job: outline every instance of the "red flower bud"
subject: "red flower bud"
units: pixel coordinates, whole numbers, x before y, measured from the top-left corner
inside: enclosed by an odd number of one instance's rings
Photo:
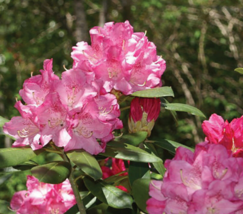
[[[128,124],[129,126],[129,132],[131,133],[135,133],[139,131],[147,131],[149,136],[151,135],[151,131],[157,118],[158,118],[160,111],[160,99],[158,98],[142,98],[136,97],[132,100],[131,104],[129,118]]]

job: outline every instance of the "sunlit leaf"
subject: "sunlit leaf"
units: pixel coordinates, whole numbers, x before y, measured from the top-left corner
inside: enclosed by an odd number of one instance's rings
[[[239,72],[237,73],[243,74],[243,68],[237,68],[233,71]]]
[[[205,116],[200,110],[195,107],[185,104],[177,103],[161,103],[161,106],[168,110],[177,111],[185,112],[190,113],[194,115],[201,116],[199,117],[204,117],[205,119]]]
[[[135,93],[131,94],[132,96],[141,97],[153,98],[156,97],[165,97],[170,96],[174,97],[174,94],[172,88],[167,86],[163,86],[165,87],[160,87],[156,88],[143,90],[134,92]]]
[[[32,175],[36,177],[41,182],[47,183],[56,184],[63,182],[69,176],[71,167],[69,163],[62,161],[56,161],[50,163],[34,167],[31,170]]]
[[[82,150],[77,150],[70,153],[68,153],[68,156],[72,162],[73,162],[78,166],[79,166],[82,171],[95,180],[100,179],[102,176],[102,171],[99,164],[95,158],[93,156],[86,152]]]
[[[90,178],[89,177],[85,177],[84,180],[85,185],[91,192],[94,195],[102,202],[105,203],[114,208],[122,208],[120,209],[127,208],[132,208],[133,199],[132,198],[129,194],[115,187],[100,180],[98,181],[94,181]]]
[[[31,158],[35,157],[37,152],[35,152],[30,148],[25,148],[21,147],[23,148],[1,148],[0,151],[0,168],[3,168],[17,165],[22,163],[26,161],[31,159]]]

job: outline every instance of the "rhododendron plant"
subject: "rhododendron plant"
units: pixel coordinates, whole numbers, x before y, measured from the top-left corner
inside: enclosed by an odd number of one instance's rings
[[[202,127],[206,137],[205,142],[197,145],[195,150],[172,140],[154,138],[151,132],[160,113],[161,109],[173,111],[172,115],[176,118],[175,111],[184,111],[200,117],[205,117],[201,111],[189,105],[177,103],[171,103],[165,98],[175,96],[170,86],[162,86],[162,76],[166,67],[165,60],[157,54],[156,47],[143,32],[135,32],[129,22],[122,23],[107,22],[103,27],[95,27],[90,30],[91,44],[81,41],[72,49],[71,56],[74,61],[72,67],[63,71],[60,79],[52,70],[53,59],[46,59],[39,75],[33,76],[24,81],[23,87],[19,92],[22,99],[16,102],[15,107],[21,114],[9,120],[0,117],[0,123],[5,134],[15,138],[11,148],[0,148],[0,168],[5,170],[0,174],[0,183],[8,182],[11,175],[25,171],[28,175],[27,180],[27,189],[14,194],[11,203],[0,201],[0,208],[3,203],[19,214],[32,213],[71,214],[100,213],[149,213],[153,214],[172,213],[243,213],[243,193],[242,118],[238,118],[229,123],[214,113],[208,121],[204,121]],[[166,151],[176,156],[171,160],[165,160]],[[6,122],[3,126],[1,121]]]

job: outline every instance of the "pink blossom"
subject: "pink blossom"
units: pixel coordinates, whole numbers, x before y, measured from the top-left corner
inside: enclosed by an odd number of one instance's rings
[[[31,104],[37,106],[38,106],[43,103],[44,100],[46,95],[48,94],[51,89],[52,84],[54,81],[59,79],[59,77],[55,75],[53,71],[52,70],[52,64],[53,60],[51,59],[46,59],[44,62],[43,66],[44,70],[41,70],[41,75],[32,76],[32,77],[26,80],[25,81],[23,87],[19,92],[20,95],[27,104]]]
[[[79,42],[75,48],[74,46],[71,55],[74,60],[73,68],[81,68],[85,67],[86,72],[94,72],[96,79],[101,80],[104,88],[108,93],[113,89],[120,91],[126,95],[133,93],[134,91],[157,87],[157,86],[161,86],[161,78],[166,66],[164,60],[156,54],[156,47],[151,41],[150,43],[144,33],[134,33],[133,28],[127,20],[126,22],[113,24],[113,22],[106,23],[103,28],[99,27],[95,27],[90,30],[91,40],[91,47],[85,42]]]
[[[97,97],[85,104],[79,113],[75,114],[74,117],[69,120],[69,132],[71,139],[65,147],[65,151],[76,149],[83,149],[92,154],[97,154],[104,151],[106,146],[106,143],[113,138],[112,130],[119,128],[122,128],[122,122],[117,118],[120,114],[119,107],[116,100],[115,96],[110,94],[111,95],[101,95]],[[100,139],[101,142],[98,142],[97,139]]]
[[[74,194],[70,184],[68,180],[66,180],[60,184],[48,184],[40,182],[35,177],[31,176],[27,176],[27,190],[20,191],[15,193],[11,201],[10,205],[13,210],[18,214],[31,213],[41,214],[46,213],[46,214],[50,213],[62,214],[72,207],[76,202]]]
[[[204,121],[202,125],[202,128],[206,136],[206,140],[214,144],[220,144],[224,145],[227,149],[232,151],[234,155],[235,156],[239,157],[243,157],[243,137],[242,133],[243,129],[243,117],[234,119],[229,123],[226,119],[226,121],[220,116],[216,115],[218,114],[212,114],[208,121]]]
[[[52,71],[52,60],[45,60],[44,65],[44,69],[41,75],[34,76],[25,81],[24,88],[20,93],[26,102],[24,106],[19,100],[15,106],[19,111],[22,117],[13,117],[10,122],[6,123],[3,128],[4,132],[16,138],[13,146],[17,147],[30,145],[33,150],[38,150],[52,141],[59,147],[64,147],[65,151],[76,149],[83,149],[92,154],[97,154],[104,151],[107,142],[113,139],[113,130],[123,128],[122,120],[117,119],[120,115],[119,105],[116,98],[113,94],[107,94],[102,85],[101,81],[95,81],[95,76],[90,72],[86,72],[80,68],[73,68],[62,73],[61,81]]]
[[[142,98],[136,97],[132,100],[131,104],[129,118],[128,124],[129,126],[129,132],[131,133],[135,133],[139,131],[147,131],[149,137],[151,134],[151,130],[153,129],[155,122],[159,115],[160,111],[160,99],[158,98]]]
[[[243,186],[241,177],[243,172],[242,167],[243,159],[233,157],[231,152],[230,152],[222,145],[209,144],[208,142],[197,144],[194,153],[185,148],[179,147],[176,152],[175,158],[171,160],[166,160],[165,165],[167,170],[162,181],[151,181],[149,193],[151,197],[147,202],[147,209],[150,214],[165,213],[200,213],[220,213],[233,214],[242,211],[243,206],[242,193]]]

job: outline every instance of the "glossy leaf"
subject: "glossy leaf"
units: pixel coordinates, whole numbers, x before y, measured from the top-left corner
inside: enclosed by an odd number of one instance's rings
[[[3,168],[18,165],[28,160],[29,160],[37,155],[31,148],[25,148],[21,147],[23,148],[1,148],[0,151],[0,168]]]
[[[205,119],[205,116],[200,110],[195,107],[185,104],[177,103],[161,103],[161,106],[168,110],[177,111],[185,112],[190,113],[194,115],[201,116],[199,117],[204,117]]]
[[[106,150],[105,153],[101,153],[99,154],[108,157],[113,157],[118,159],[129,160],[137,162],[144,162],[148,163],[155,162],[160,162],[161,160],[160,158],[141,149],[137,147],[132,146],[132,145],[114,142],[107,144]]]
[[[141,131],[139,132],[130,134],[126,134],[113,140],[115,142],[125,143],[135,146],[137,146],[144,141],[147,137],[148,133],[143,131]]]
[[[174,97],[174,94],[172,88],[167,86],[163,86],[165,87],[160,87],[156,88],[143,90],[139,91],[137,91],[131,94],[132,96],[141,97],[153,98],[158,97],[165,97],[170,96]]]
[[[31,172],[33,176],[35,176],[41,182],[47,183],[56,184],[63,182],[69,176],[71,167],[69,163],[61,161],[56,161],[58,162],[53,162],[46,164],[38,166],[32,168]]]
[[[130,208],[131,210],[132,206],[133,200],[131,196],[127,193],[115,187],[100,180],[98,181],[93,181],[91,178],[85,177],[84,180],[85,185],[91,192],[94,195],[102,202],[105,203],[114,208]]]
[[[237,73],[243,74],[243,68],[237,68],[233,71],[239,72]]]
[[[138,206],[142,211],[147,213],[146,208],[146,201],[148,200],[149,196],[149,189],[150,179],[138,179],[134,181],[132,187],[132,191],[134,198],[135,201]]]
[[[135,162],[131,161],[129,167],[128,173],[129,179],[131,185],[132,187],[133,182],[138,179],[142,178],[149,170],[149,168],[148,163],[143,163]]]
[[[99,164],[95,158],[93,156],[86,152],[82,150],[77,150],[70,153],[68,153],[68,156],[72,162],[79,166],[82,171],[86,174],[91,177],[95,180],[100,179],[102,176],[102,171]]]
[[[165,139],[161,139],[160,141],[155,141],[154,144],[174,154],[175,154],[176,148],[177,148],[181,146],[182,147],[184,147],[192,151],[193,153],[194,151],[194,149],[186,146],[182,144],[178,143],[177,142]]]
[[[162,161],[160,162],[158,162],[152,163],[154,167],[159,173],[161,176],[164,176],[164,174],[166,170],[164,166]]]

